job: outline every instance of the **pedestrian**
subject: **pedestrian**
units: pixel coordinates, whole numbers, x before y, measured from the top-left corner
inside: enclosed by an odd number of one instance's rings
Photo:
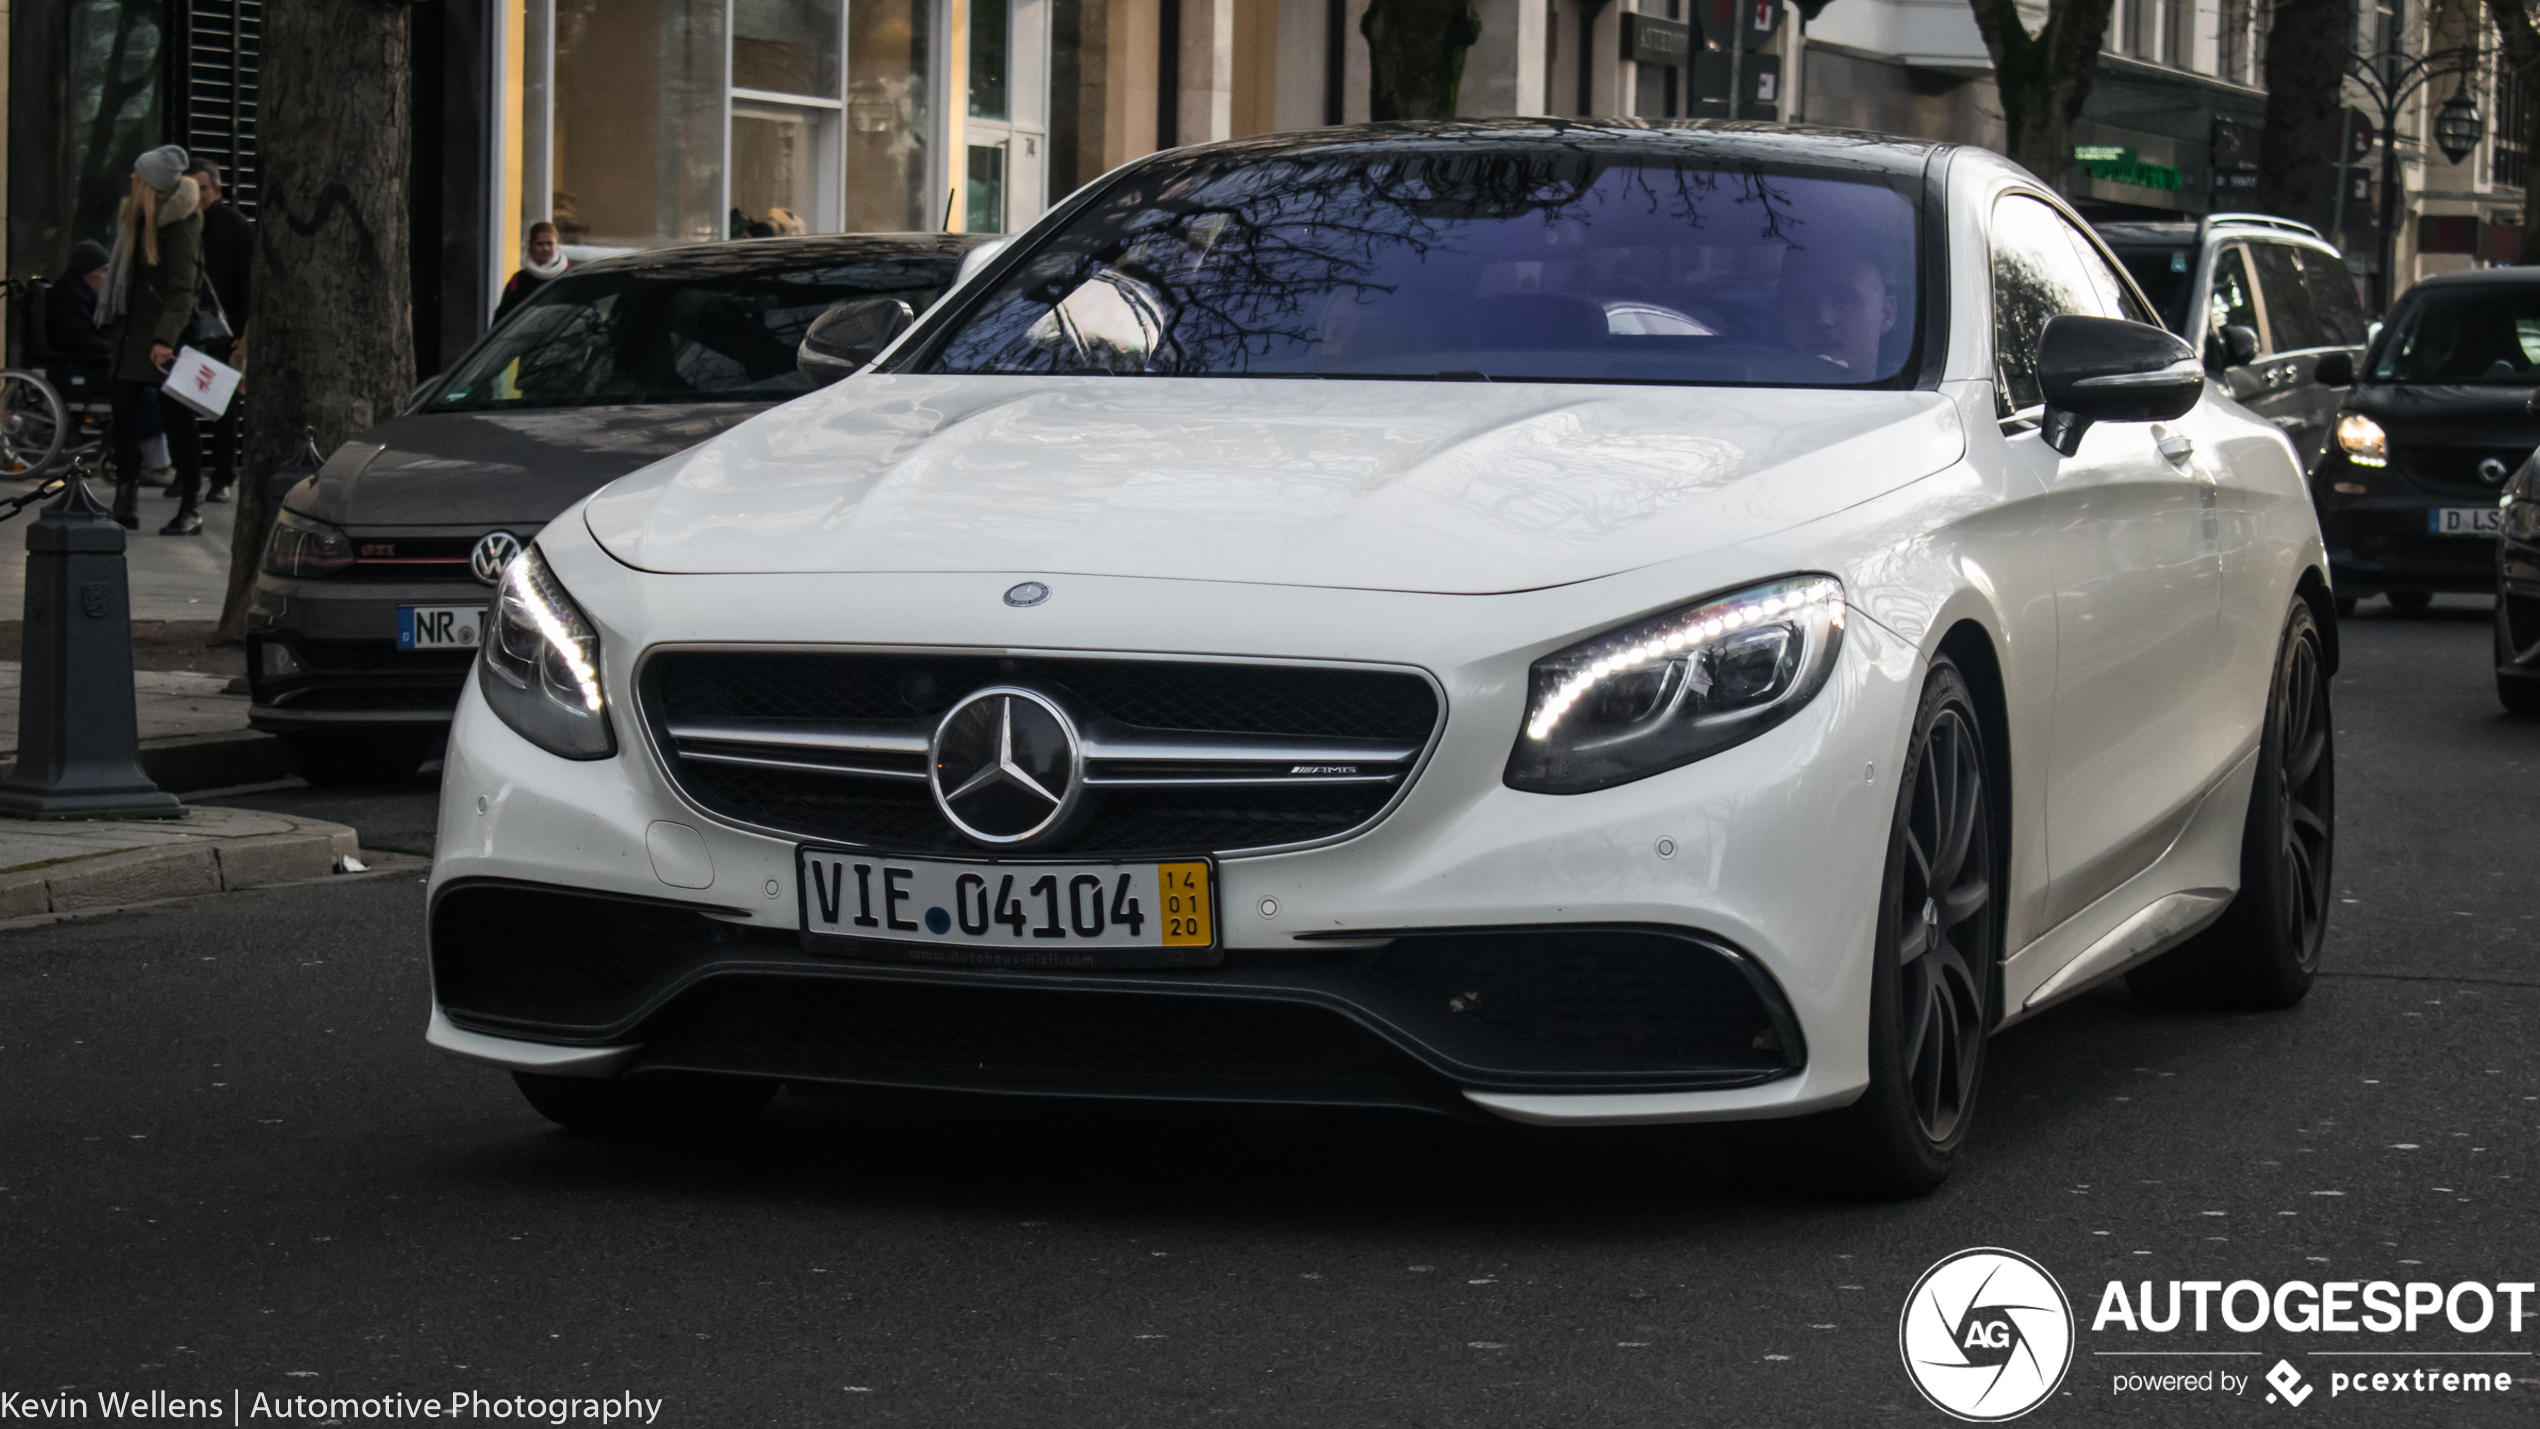
[[[46,290],[42,315],[44,347],[65,370],[65,400],[91,401],[111,395],[112,346],[95,321],[98,297],[104,286],[111,257],[107,247],[92,240],[80,240],[60,278]],[[144,405],[140,432],[144,484],[165,485],[172,474],[165,440],[154,406]]]
[[[195,317],[202,285],[203,222],[199,187],[184,171],[188,156],[182,147],[171,144],[148,150],[136,160],[96,312],[97,325],[111,335],[117,486],[113,517],[129,530],[137,528],[143,411],[155,407],[175,469],[179,511],[161,530],[162,535],[195,535],[203,530],[199,507],[203,447],[195,414],[163,393],[164,376]]]
[[[523,249],[522,266],[506,284],[494,314],[494,320],[498,323],[545,284],[566,271],[571,266],[560,250],[556,224],[541,219],[529,227]]]
[[[233,336],[198,345],[207,355],[234,367],[243,367],[250,310],[252,256],[255,237],[254,222],[225,200],[220,166],[212,160],[196,157],[186,171],[196,182],[203,204],[203,263],[208,293],[216,300]],[[207,485],[205,503],[227,502],[235,484],[245,397],[235,396],[221,417],[209,423],[204,461]]]

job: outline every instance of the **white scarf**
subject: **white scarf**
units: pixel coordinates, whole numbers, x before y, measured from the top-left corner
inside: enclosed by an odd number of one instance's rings
[[[550,280],[564,273],[569,265],[569,261],[559,246],[554,258],[544,265],[539,264],[532,258],[528,249],[524,247],[521,257],[521,267],[523,271],[540,280]]]

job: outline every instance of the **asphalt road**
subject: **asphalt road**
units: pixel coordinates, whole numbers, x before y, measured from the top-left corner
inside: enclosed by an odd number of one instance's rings
[[[1816,1194],[1766,1133],[1544,1134],[1355,1115],[1202,1115],[917,1099],[787,1100],[736,1141],[652,1146],[585,1140],[547,1129],[497,1075],[426,1051],[419,883],[412,874],[212,898],[0,937],[0,1391],[532,1395],[638,1393],[676,1425],[1660,1425],[1949,1423],[1919,1399],[1898,1363],[1897,1317],[1923,1269],[1963,1246],[2006,1245],[2049,1267],[2084,1318],[2072,1374],[2028,1423],[2531,1424],[2540,1378],[2530,1357],[2444,1362],[2512,1370],[2509,1394],[2327,1396],[2328,1349],[2535,1348],[2540,1324],[2513,1335],[2093,1334],[2089,1316],[2108,1279],[2539,1281],[2540,843],[2533,829],[2540,723],[2501,716],[2487,687],[2485,612],[2461,607],[2407,619],[2370,605],[2348,624],[2339,700],[2341,843],[2327,976],[2299,1010],[2259,1017],[2159,1010],[2103,990],[2001,1038],[1971,1152],[1948,1187],[1916,1203],[1860,1205]],[[2114,1395],[2112,1374],[2151,1367],[2256,1374],[2290,1356],[2318,1393],[2298,1411],[2245,1394]],[[2110,1360],[2104,1351],[2147,1347],[2255,1352],[2256,1359]],[[380,806],[411,833],[421,793],[406,790]]]

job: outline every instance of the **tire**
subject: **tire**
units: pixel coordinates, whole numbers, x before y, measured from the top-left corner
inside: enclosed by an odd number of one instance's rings
[[[2297,597],[2287,617],[2273,677],[2242,839],[2240,892],[2216,923],[2183,945],[2128,974],[2128,986],[2147,1001],[2168,1005],[2199,1004],[2242,1009],[2282,1009],[2300,1002],[2315,981],[2331,896],[2334,837],[2334,735],[2320,634],[2309,604]]]
[[[657,1074],[635,1079],[578,1078],[515,1071],[514,1080],[525,1099],[545,1118],[566,1130],[616,1136],[690,1136],[736,1130],[747,1124],[775,1098],[778,1082],[694,1074]]]
[[[410,779],[431,752],[432,735],[409,730],[375,731],[297,731],[279,735],[285,762],[295,776],[320,787],[400,785]]]
[[[1826,1118],[1828,1151],[1842,1159],[1838,1176],[1861,1193],[1887,1198],[1921,1196],[1945,1181],[1972,1124],[1989,1033],[1997,1014],[2002,929],[1995,892],[2001,886],[2003,849],[1994,771],[1969,687],[1953,662],[1942,656],[1927,678],[1908,744],[1880,894],[1868,1036],[1870,1086],[1854,1104]]]
[[[2499,702],[2508,713],[2520,716],[2540,716],[2540,674],[2516,673],[2513,668],[2518,664],[2508,623],[2507,596],[2500,590],[2496,601],[2494,641],[2496,671],[2495,682]]]
[[[2386,598],[2391,607],[2397,611],[2410,613],[2422,611],[2429,607],[2433,598],[2430,593],[2418,591],[2396,591],[2387,593]]]

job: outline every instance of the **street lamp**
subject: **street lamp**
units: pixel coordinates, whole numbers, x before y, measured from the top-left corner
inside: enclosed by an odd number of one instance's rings
[[[2416,93],[2434,79],[2447,74],[2463,76],[2463,86],[2440,108],[2434,126],[2436,145],[2456,164],[2483,138],[2483,123],[2465,85],[2483,57],[2475,46],[2454,48],[2412,57],[2394,51],[2380,57],[2380,64],[2366,56],[2349,54],[2348,71],[2380,113],[2378,133],[2381,146],[2378,262],[2374,280],[2374,309],[2385,314],[2391,299],[2398,221],[2396,125],[2400,111]]]
[[[2464,83],[2440,108],[2433,127],[2437,146],[2451,164],[2461,164],[2484,138],[2484,124],[2476,103]]]

